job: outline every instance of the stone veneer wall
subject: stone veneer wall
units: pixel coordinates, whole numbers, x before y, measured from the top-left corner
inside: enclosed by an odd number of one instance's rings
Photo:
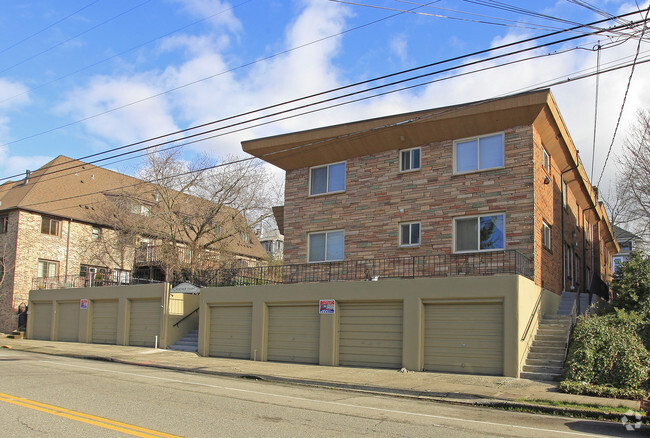
[[[287,171],[285,194],[285,242],[284,263],[307,263],[307,236],[309,232],[338,229],[345,229],[345,259],[376,258],[451,253],[453,246],[452,238],[453,218],[468,215],[506,212],[506,249],[516,249],[531,258],[534,252],[533,126],[522,126],[505,130],[505,168],[459,175],[453,175],[453,139],[422,145],[421,171],[399,173],[399,149],[349,159],[346,163],[346,189],[344,193],[312,197],[308,196],[309,168]],[[414,248],[400,248],[398,244],[399,222],[421,221],[422,245]]]
[[[58,236],[52,236],[41,233],[41,214],[24,211],[13,211],[10,216],[9,233],[0,236],[0,245],[3,238],[8,242],[9,253],[15,256],[15,269],[11,277],[7,278],[0,289],[0,331],[9,331],[15,329],[17,324],[16,312],[20,303],[27,303],[33,279],[38,276],[38,260],[45,260],[59,262],[59,276],[69,275],[78,276],[81,264],[104,266],[114,269],[120,268],[120,263],[113,261],[121,259],[114,250],[92,240],[92,225],[60,218],[60,231]],[[133,255],[132,250],[124,256],[125,263],[124,269],[132,269]],[[110,239],[112,230],[102,229],[102,239]],[[113,257],[106,257],[107,252],[113,252]]]
[[[6,270],[4,279],[0,287],[0,332],[6,332],[15,328],[17,324],[17,318],[13,304],[13,292],[15,253],[14,249],[16,245],[18,211],[1,212],[0,215],[8,215],[9,220],[7,233],[0,234],[0,257],[4,257],[6,265]]]

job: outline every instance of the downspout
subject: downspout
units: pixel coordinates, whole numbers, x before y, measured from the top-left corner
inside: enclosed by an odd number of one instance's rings
[[[564,188],[564,174],[570,171],[574,170],[578,168],[578,166],[574,166],[561,172],[560,184],[561,186],[561,201],[562,205],[561,210],[561,231],[562,253],[562,291],[565,291],[566,275],[566,250],[564,218],[565,214],[565,208],[564,201],[565,197]]]
[[[72,220],[71,217],[68,221],[68,230],[67,237],[66,254],[65,273],[65,277],[64,282],[67,283],[68,278],[68,270],[69,256],[70,240],[71,228]]]
[[[590,279],[587,278],[586,271],[586,234],[583,229],[583,269],[584,281],[583,283],[586,287]],[[591,233],[592,224],[590,222],[589,229],[585,231],[591,234],[591,239],[590,251],[591,255],[591,270],[593,276],[594,268],[593,264],[594,254],[594,246],[593,237]],[[594,209],[594,210],[598,207],[594,206],[587,209],[583,210],[583,228],[584,226],[584,214],[588,211]],[[589,302],[591,305],[592,297],[591,288],[585,291],[589,294]]]

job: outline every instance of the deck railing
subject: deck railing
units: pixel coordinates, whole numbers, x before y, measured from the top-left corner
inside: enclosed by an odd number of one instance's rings
[[[377,280],[389,278],[421,278],[467,276],[482,276],[500,274],[518,274],[532,279],[532,261],[514,249],[494,252],[463,254],[448,254],[391,258],[283,265],[226,269],[222,269],[189,275],[179,275],[171,281],[175,283],[186,281],[201,287],[212,286],[238,286],[342,281]]]

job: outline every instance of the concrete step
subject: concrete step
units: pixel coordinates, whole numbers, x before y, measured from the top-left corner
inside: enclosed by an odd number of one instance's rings
[[[527,364],[523,366],[523,372],[532,372],[537,373],[548,374],[561,375],[563,370],[562,366],[556,367],[551,366],[533,365]]]
[[[557,361],[564,361],[565,357],[565,352],[561,351],[555,352],[535,351],[531,349],[528,354],[527,359],[532,360]]]
[[[533,380],[544,381],[557,381],[561,380],[562,376],[561,375],[545,373],[527,372],[520,373],[520,378]]]
[[[564,359],[547,359],[545,355],[544,358],[530,358],[530,354],[526,361],[526,365],[544,366],[557,367],[563,367],[564,363]]]
[[[180,345],[175,344],[169,347],[170,350],[179,351],[183,351],[194,352],[198,351],[198,346]]]
[[[561,333],[553,333],[549,334],[545,333],[541,333],[538,331],[535,337],[535,341],[556,342],[565,343],[567,339],[567,332]]]
[[[182,340],[178,340],[174,345],[183,345],[194,346],[198,345],[198,341],[196,340],[186,340],[180,339]]]
[[[555,341],[539,340],[536,337],[532,344],[532,347],[538,347],[559,348],[565,348],[566,346],[566,338],[563,339],[559,341]]]

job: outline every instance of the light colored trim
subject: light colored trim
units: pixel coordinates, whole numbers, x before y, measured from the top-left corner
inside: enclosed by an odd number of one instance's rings
[[[507,247],[506,231],[507,227],[506,214],[503,210],[498,212],[487,212],[482,214],[454,217],[452,220],[452,241],[453,253],[458,254],[485,253],[488,252],[504,251]],[[504,244],[503,248],[493,249],[487,249],[481,250],[480,248],[475,250],[457,251],[456,248],[456,220],[463,219],[478,218],[488,216],[498,216],[503,215],[503,238]],[[477,242],[480,247],[480,225],[479,223],[477,238],[478,238]]]
[[[413,221],[411,222],[400,222],[398,225],[398,246],[402,248],[408,248],[417,247],[421,246],[422,242],[422,226],[421,221]],[[414,224],[419,224],[419,242],[415,244],[402,244],[402,225],[409,225],[409,233],[411,233],[410,226]]]
[[[505,133],[502,131],[467,138],[457,139],[453,141],[453,175],[459,175],[473,173],[484,171],[499,169],[505,168]],[[503,166],[492,167],[488,168],[480,168],[480,139],[483,138],[498,135],[500,134],[502,138],[502,152]],[[470,141],[471,140],[477,140],[477,164],[478,168],[474,170],[464,171],[457,171],[457,143]]]
[[[308,187],[308,197],[313,197],[341,193],[345,192],[347,187],[346,181],[347,171],[347,164],[345,160],[336,162],[315,166],[310,167],[308,171],[309,172],[308,177],[309,182]],[[311,177],[313,169],[323,168],[327,168],[326,189],[329,185],[329,174],[330,176],[329,166],[340,164],[343,163],[345,168],[343,181],[344,185],[344,189],[336,191],[327,191],[323,193],[312,194],[312,179]]]
[[[412,172],[421,171],[422,167],[422,150],[421,146],[417,146],[419,147],[414,147],[410,148],[402,149],[399,150],[399,173],[408,173]],[[420,152],[420,162],[418,167],[416,168],[411,167],[410,169],[404,170],[402,168],[402,153],[407,151],[410,152],[410,160],[412,164],[412,151],[414,150],[419,150]]]
[[[345,229],[331,229],[333,230],[328,230],[309,232],[307,234],[307,252],[306,257],[307,259],[307,263],[321,263],[328,262],[343,261],[345,258]],[[327,260],[311,261],[309,260],[310,250],[310,236],[314,234],[326,234],[325,247],[325,256],[327,256],[327,233],[333,232],[337,232],[339,231],[343,233],[343,258],[339,260]]]

